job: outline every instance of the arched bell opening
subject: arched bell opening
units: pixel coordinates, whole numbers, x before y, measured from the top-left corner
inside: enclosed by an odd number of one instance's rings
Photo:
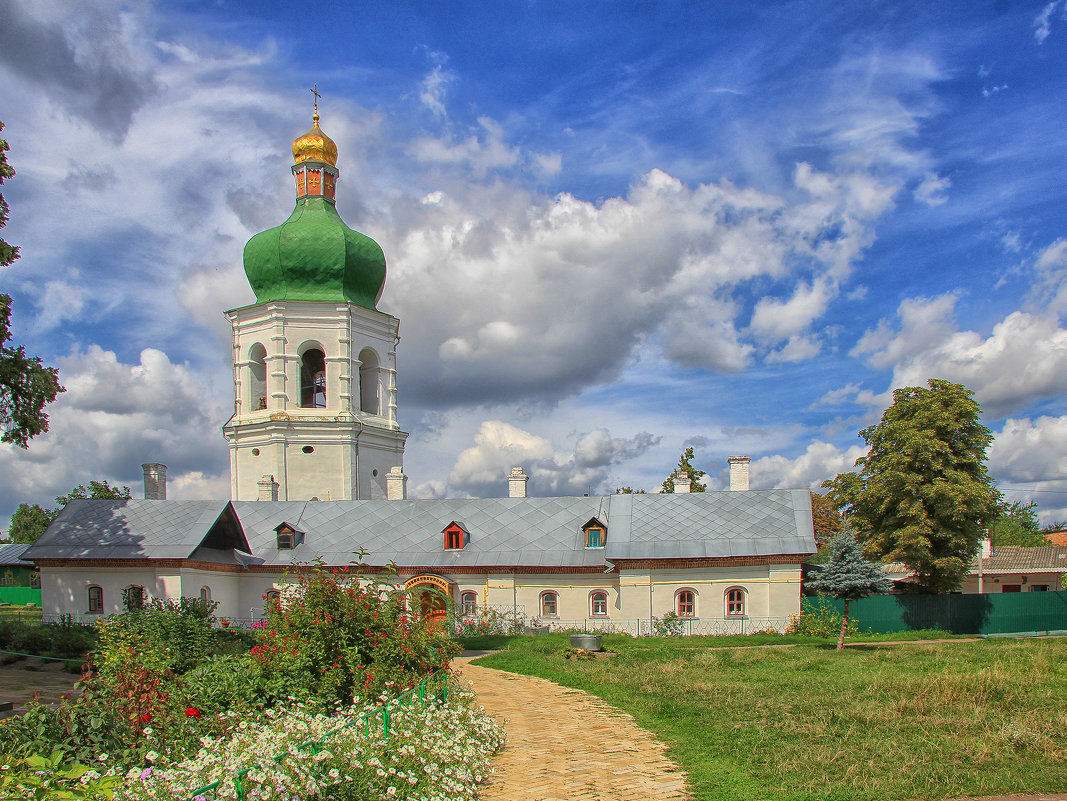
[[[360,410],[365,413],[375,415],[381,415],[380,363],[377,355],[371,348],[365,348],[359,353],[360,368],[359,372],[360,392]]]
[[[248,359],[249,378],[248,383],[249,390],[248,409],[252,411],[267,409],[266,372],[266,349],[262,344],[256,343],[250,349]]]
[[[301,359],[301,408],[326,408],[326,378],[325,355],[321,348],[313,347],[303,352]]]

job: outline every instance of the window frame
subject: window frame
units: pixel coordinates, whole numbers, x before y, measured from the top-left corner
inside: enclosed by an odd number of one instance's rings
[[[102,614],[104,609],[103,592],[103,588],[99,585],[89,585],[87,588],[87,610],[89,614]],[[96,596],[94,604],[94,595]]]
[[[737,586],[727,588],[724,592],[724,617],[729,618],[744,618],[747,614],[747,591],[744,587]],[[739,601],[730,599],[736,593],[740,595]],[[739,611],[731,611],[731,608],[739,603]]]
[[[675,613],[679,618],[690,619],[698,618],[696,601],[697,597],[696,591],[688,587],[677,589],[675,596]],[[683,597],[689,595],[688,605],[684,603]],[[683,612],[684,606],[689,606],[689,612]]]
[[[540,593],[540,607],[541,617],[558,618],[559,614],[559,593],[553,590],[545,590]],[[548,611],[546,607],[546,601],[551,598],[552,611]]]
[[[608,608],[608,593],[603,590],[595,590],[590,593],[590,617],[606,617],[609,615]],[[597,600],[598,596],[602,596],[603,600],[603,612],[597,612]]]
[[[462,615],[471,615],[477,613],[477,592],[468,590],[460,593],[460,607]]]
[[[454,524],[447,527],[444,531],[444,550],[463,550],[465,543],[466,535],[463,529],[458,524]]]
[[[586,529],[586,548],[604,548],[606,544],[606,529],[598,526],[591,526]],[[594,532],[598,534],[598,544],[592,544],[592,535]]]
[[[123,603],[125,611],[143,610],[147,599],[147,595],[144,586],[131,584],[123,589]],[[133,590],[139,590],[139,599],[137,605],[130,604]]]

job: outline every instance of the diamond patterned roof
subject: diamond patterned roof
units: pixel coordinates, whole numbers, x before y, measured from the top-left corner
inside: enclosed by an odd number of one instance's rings
[[[64,558],[84,559],[173,558],[188,558],[204,539],[228,504],[221,501],[73,500],[64,508],[42,536],[22,556],[26,559]]]
[[[237,502],[232,503],[253,557],[249,562],[282,565],[322,558],[329,564],[349,564],[361,548],[367,550],[366,563],[440,568],[507,565],[536,567],[601,566],[614,559],[723,557],[783,554],[805,555],[815,551],[808,490],[762,490],[758,491],[547,498],[492,498],[488,499]],[[226,507],[226,501],[72,501],[26,556],[30,558],[86,558],[187,557],[194,551]],[[461,520],[471,536],[463,550],[444,550],[442,531],[450,522]],[[593,517],[607,524],[606,548],[586,549],[582,526]],[[276,528],[284,522],[306,533],[305,541],[294,549],[278,550]]]

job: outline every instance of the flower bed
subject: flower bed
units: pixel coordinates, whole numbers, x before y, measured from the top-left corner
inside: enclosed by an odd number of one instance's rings
[[[212,629],[212,609],[187,600],[111,617],[100,623],[100,648],[95,657],[98,674],[84,676],[81,695],[54,709],[37,705],[22,716],[0,724],[0,798],[111,799],[115,784],[125,782],[115,799],[185,799],[218,780],[218,798],[374,798],[473,798],[473,784],[485,774],[484,760],[499,747],[504,735],[462,692],[443,705],[436,702],[399,707],[395,696],[446,665],[458,647],[447,635],[409,611],[406,596],[391,584],[363,579],[352,570],[310,565],[293,577],[289,592],[268,604],[266,623],[249,633]],[[383,725],[347,726],[365,711],[360,699],[374,699]]]

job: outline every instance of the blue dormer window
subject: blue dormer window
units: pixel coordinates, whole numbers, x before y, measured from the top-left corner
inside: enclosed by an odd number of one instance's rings
[[[591,518],[582,528],[585,538],[585,548],[601,548],[605,547],[606,541],[606,525],[595,518]]]

